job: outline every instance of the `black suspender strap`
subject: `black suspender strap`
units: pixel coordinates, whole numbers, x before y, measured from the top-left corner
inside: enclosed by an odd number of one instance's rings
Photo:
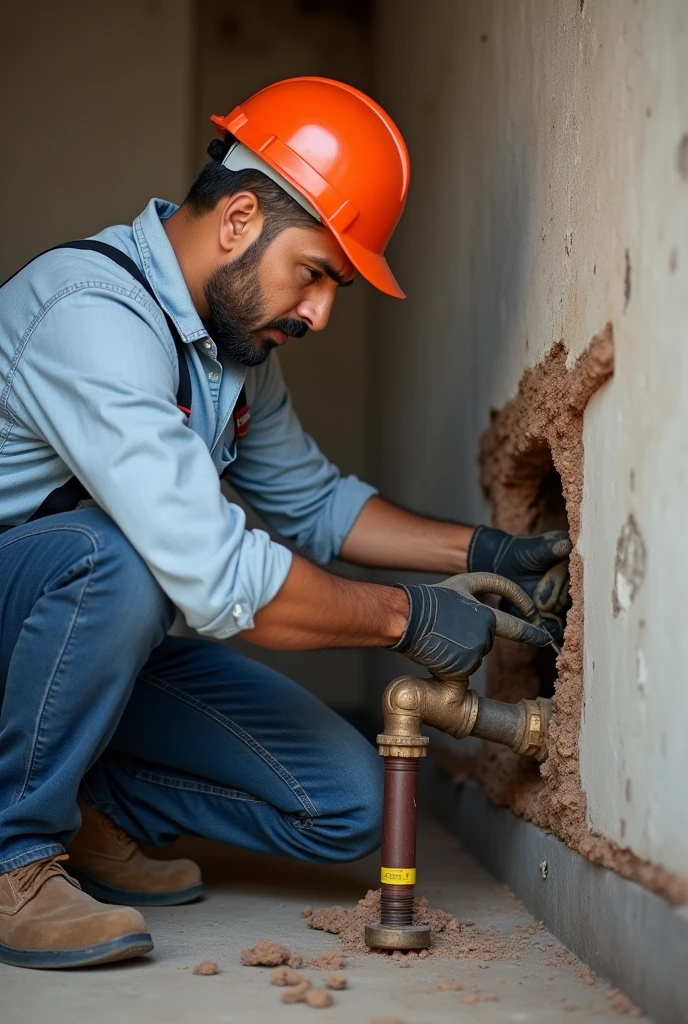
[[[126,271],[143,287],[163,313],[174,342],[178,360],[179,382],[177,394],[177,406],[189,417],[191,410],[191,384],[189,370],[184,351],[184,344],[173,321],[161,305],[148,281],[133,259],[117,247],[94,239],[84,239],[60,244],[44,251],[31,259],[0,285],[0,289],[35,260],[50,252],[62,249],[77,249],[95,251],[116,263]]]
[[[177,392],[177,406],[188,417],[191,412],[191,384],[189,370],[184,351],[184,344],[174,322],[161,305],[150,284],[133,259],[117,247],[97,240],[85,239],[58,245],[54,249],[78,249],[95,251],[108,258],[128,272],[147,292],[162,311],[176,348],[179,373],[179,384]]]
[[[163,312],[175,345],[177,355],[179,374],[179,384],[176,398],[178,407],[188,417],[191,412],[191,383],[189,370],[184,350],[184,344],[172,319],[162,307],[149,283],[134,261],[125,253],[116,247],[98,240],[84,239],[58,245],[36,256],[16,272],[8,281],[41,255],[60,249],[79,249],[95,251],[116,263],[130,274],[146,291]],[[81,501],[91,498],[88,491],[77,477],[73,476],[62,485],[49,493],[38,508],[27,521],[30,522],[51,515],[74,510]]]

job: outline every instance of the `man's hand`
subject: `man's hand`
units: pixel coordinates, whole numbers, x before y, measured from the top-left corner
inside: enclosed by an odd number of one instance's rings
[[[495,614],[489,607],[454,590],[455,581],[459,586],[462,576],[456,576],[435,585],[401,586],[409,597],[410,611],[406,627],[401,639],[392,649],[404,654],[416,662],[423,665],[439,678],[450,679],[464,678],[474,672],[493,645],[495,629]],[[522,629],[517,639],[543,646],[543,631],[522,620]]]
[[[516,537],[501,530],[480,525],[474,530],[468,547],[467,566],[469,572],[488,571],[504,576],[520,585],[533,600],[552,636],[558,641],[563,637],[564,616],[570,606],[569,591],[568,557],[572,549],[570,538],[565,531],[553,531],[533,537]],[[507,602],[502,605],[507,612],[519,615],[514,606]]]

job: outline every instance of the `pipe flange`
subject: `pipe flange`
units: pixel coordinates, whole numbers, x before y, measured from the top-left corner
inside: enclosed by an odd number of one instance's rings
[[[380,756],[387,757],[420,758],[426,757],[430,739],[421,735],[411,737],[397,734],[379,734],[376,739]]]
[[[372,948],[391,950],[414,950],[428,948],[431,942],[431,932],[429,927],[424,925],[403,925],[389,926],[378,923],[365,925],[365,944]]]

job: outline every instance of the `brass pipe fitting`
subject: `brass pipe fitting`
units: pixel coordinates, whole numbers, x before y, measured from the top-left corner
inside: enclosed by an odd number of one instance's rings
[[[452,681],[401,676],[388,685],[383,696],[384,732],[377,737],[378,751],[383,757],[426,757],[429,739],[421,734],[421,725],[430,725],[458,739],[471,735],[505,744],[516,753],[543,761],[547,752],[547,732],[551,711],[551,701],[542,698],[521,701],[514,705],[483,698],[468,688],[467,680]]]

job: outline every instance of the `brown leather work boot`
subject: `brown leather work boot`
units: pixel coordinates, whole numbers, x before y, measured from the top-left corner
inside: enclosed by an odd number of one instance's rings
[[[76,881],[68,876],[60,862],[66,860],[65,854],[36,861],[0,875],[0,962],[22,967],[41,968],[63,968],[97,964],[136,957],[153,950],[153,942],[140,913],[131,908],[105,906],[84,893]]]
[[[202,895],[203,889],[200,869],[193,861],[185,859],[169,860],[158,860],[147,857],[133,840],[101,812],[79,799],[78,803],[82,814],[82,825],[76,837],[68,847],[70,873],[79,880],[83,889],[98,899],[107,903],[144,906],[163,906],[187,903]]]

